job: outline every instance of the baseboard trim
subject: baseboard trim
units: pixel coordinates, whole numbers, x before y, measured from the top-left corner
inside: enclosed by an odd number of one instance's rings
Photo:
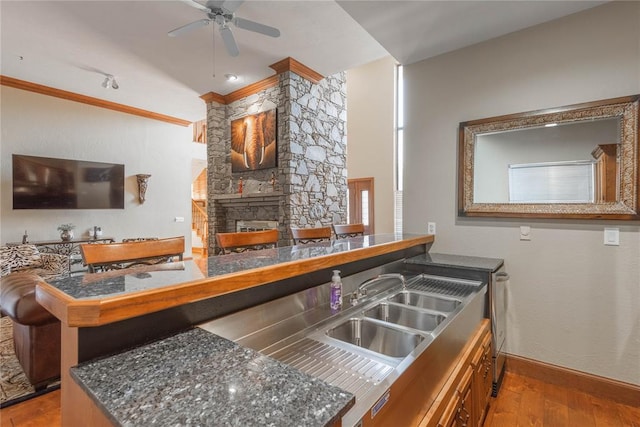
[[[548,383],[580,390],[598,397],[615,401],[615,402],[635,407],[640,401],[640,386],[582,372],[514,355],[506,355],[506,372],[529,377]]]

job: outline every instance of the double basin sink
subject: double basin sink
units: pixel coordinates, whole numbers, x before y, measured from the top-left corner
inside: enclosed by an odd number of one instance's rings
[[[403,290],[386,298],[374,306],[363,311],[361,316],[352,316],[326,331],[326,335],[330,338],[390,357],[403,358],[412,352],[425,338],[425,333],[430,333],[447,318],[447,314],[452,312],[463,302],[457,299],[410,290]]]
[[[356,395],[356,404],[342,419],[342,426],[356,426],[377,405],[392,385],[409,372],[417,374],[408,368],[418,359],[429,360],[428,369],[422,370],[426,401],[434,397],[450,365],[483,316],[486,287],[479,282],[420,274],[407,280],[403,287],[394,281],[378,282],[378,294],[369,292],[354,300],[355,306],[346,302],[338,313],[330,309],[328,284],[306,290],[202,324],[201,328],[260,352],[307,374]],[[362,285],[364,279],[392,270],[391,264],[384,272],[379,268],[343,278],[343,284],[347,293]],[[394,395],[391,399],[402,399],[401,395]]]

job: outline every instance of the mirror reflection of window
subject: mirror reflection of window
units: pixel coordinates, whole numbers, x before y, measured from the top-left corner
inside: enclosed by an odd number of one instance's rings
[[[541,196],[518,194],[518,201],[510,199],[509,165],[551,163],[585,161],[593,161],[592,151],[600,145],[620,142],[620,117],[565,123],[554,126],[544,126],[490,133],[478,134],[476,138],[474,157],[473,203],[520,203],[527,200],[532,201]],[[568,200],[561,199],[556,201],[538,201],[542,203],[562,203]],[[592,203],[596,200],[592,195],[586,203]],[[560,186],[562,181],[557,181],[552,185]],[[534,174],[528,178],[540,180]],[[531,183],[530,188],[537,188],[536,183]],[[584,198],[586,193],[581,192],[580,200]],[[565,197],[572,198],[576,194]],[[595,187],[592,180],[591,188]],[[546,185],[541,182],[539,186]]]
[[[595,196],[595,184],[594,179],[595,161],[585,160],[586,161],[538,163],[513,165],[509,165],[509,203],[593,203]]]

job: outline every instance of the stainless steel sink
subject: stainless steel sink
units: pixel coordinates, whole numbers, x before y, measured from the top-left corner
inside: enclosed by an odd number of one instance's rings
[[[446,316],[397,305],[385,303],[382,303],[364,312],[364,317],[372,318],[400,325],[427,332],[433,331],[436,327],[446,319]]]
[[[388,298],[388,301],[416,307],[438,311],[447,313],[455,310],[461,303],[458,299],[437,297],[414,291],[405,290]]]
[[[405,357],[423,341],[424,337],[420,335],[382,325],[370,320],[359,318],[351,318],[326,332],[327,336],[354,345],[391,357]]]

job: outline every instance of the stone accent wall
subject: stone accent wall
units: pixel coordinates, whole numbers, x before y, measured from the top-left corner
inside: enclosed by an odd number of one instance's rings
[[[314,227],[347,222],[346,119],[346,72],[330,76],[315,84],[292,72],[279,73],[279,84],[227,105],[211,102],[207,104],[207,120],[208,170],[207,175],[209,228],[210,232],[209,251],[215,253],[215,233],[235,231],[235,220],[278,220],[281,246],[290,244],[289,227]],[[230,122],[234,119],[272,109],[277,107],[277,129],[278,159],[276,168],[238,173],[231,173],[231,159]],[[230,205],[221,201],[238,192],[239,177],[243,179],[243,194],[241,205],[237,201]],[[275,186],[270,183],[272,175],[276,178]],[[258,193],[265,193],[265,198],[259,197]],[[275,194],[282,194],[276,200]]]
[[[317,227],[346,222],[347,200],[346,139],[346,78],[345,73],[327,77],[316,85],[292,72],[282,73],[280,83],[286,91],[286,101],[283,116],[287,117],[288,152],[284,153],[283,168],[286,191],[290,196],[285,201],[285,210],[288,214],[288,227]]]

